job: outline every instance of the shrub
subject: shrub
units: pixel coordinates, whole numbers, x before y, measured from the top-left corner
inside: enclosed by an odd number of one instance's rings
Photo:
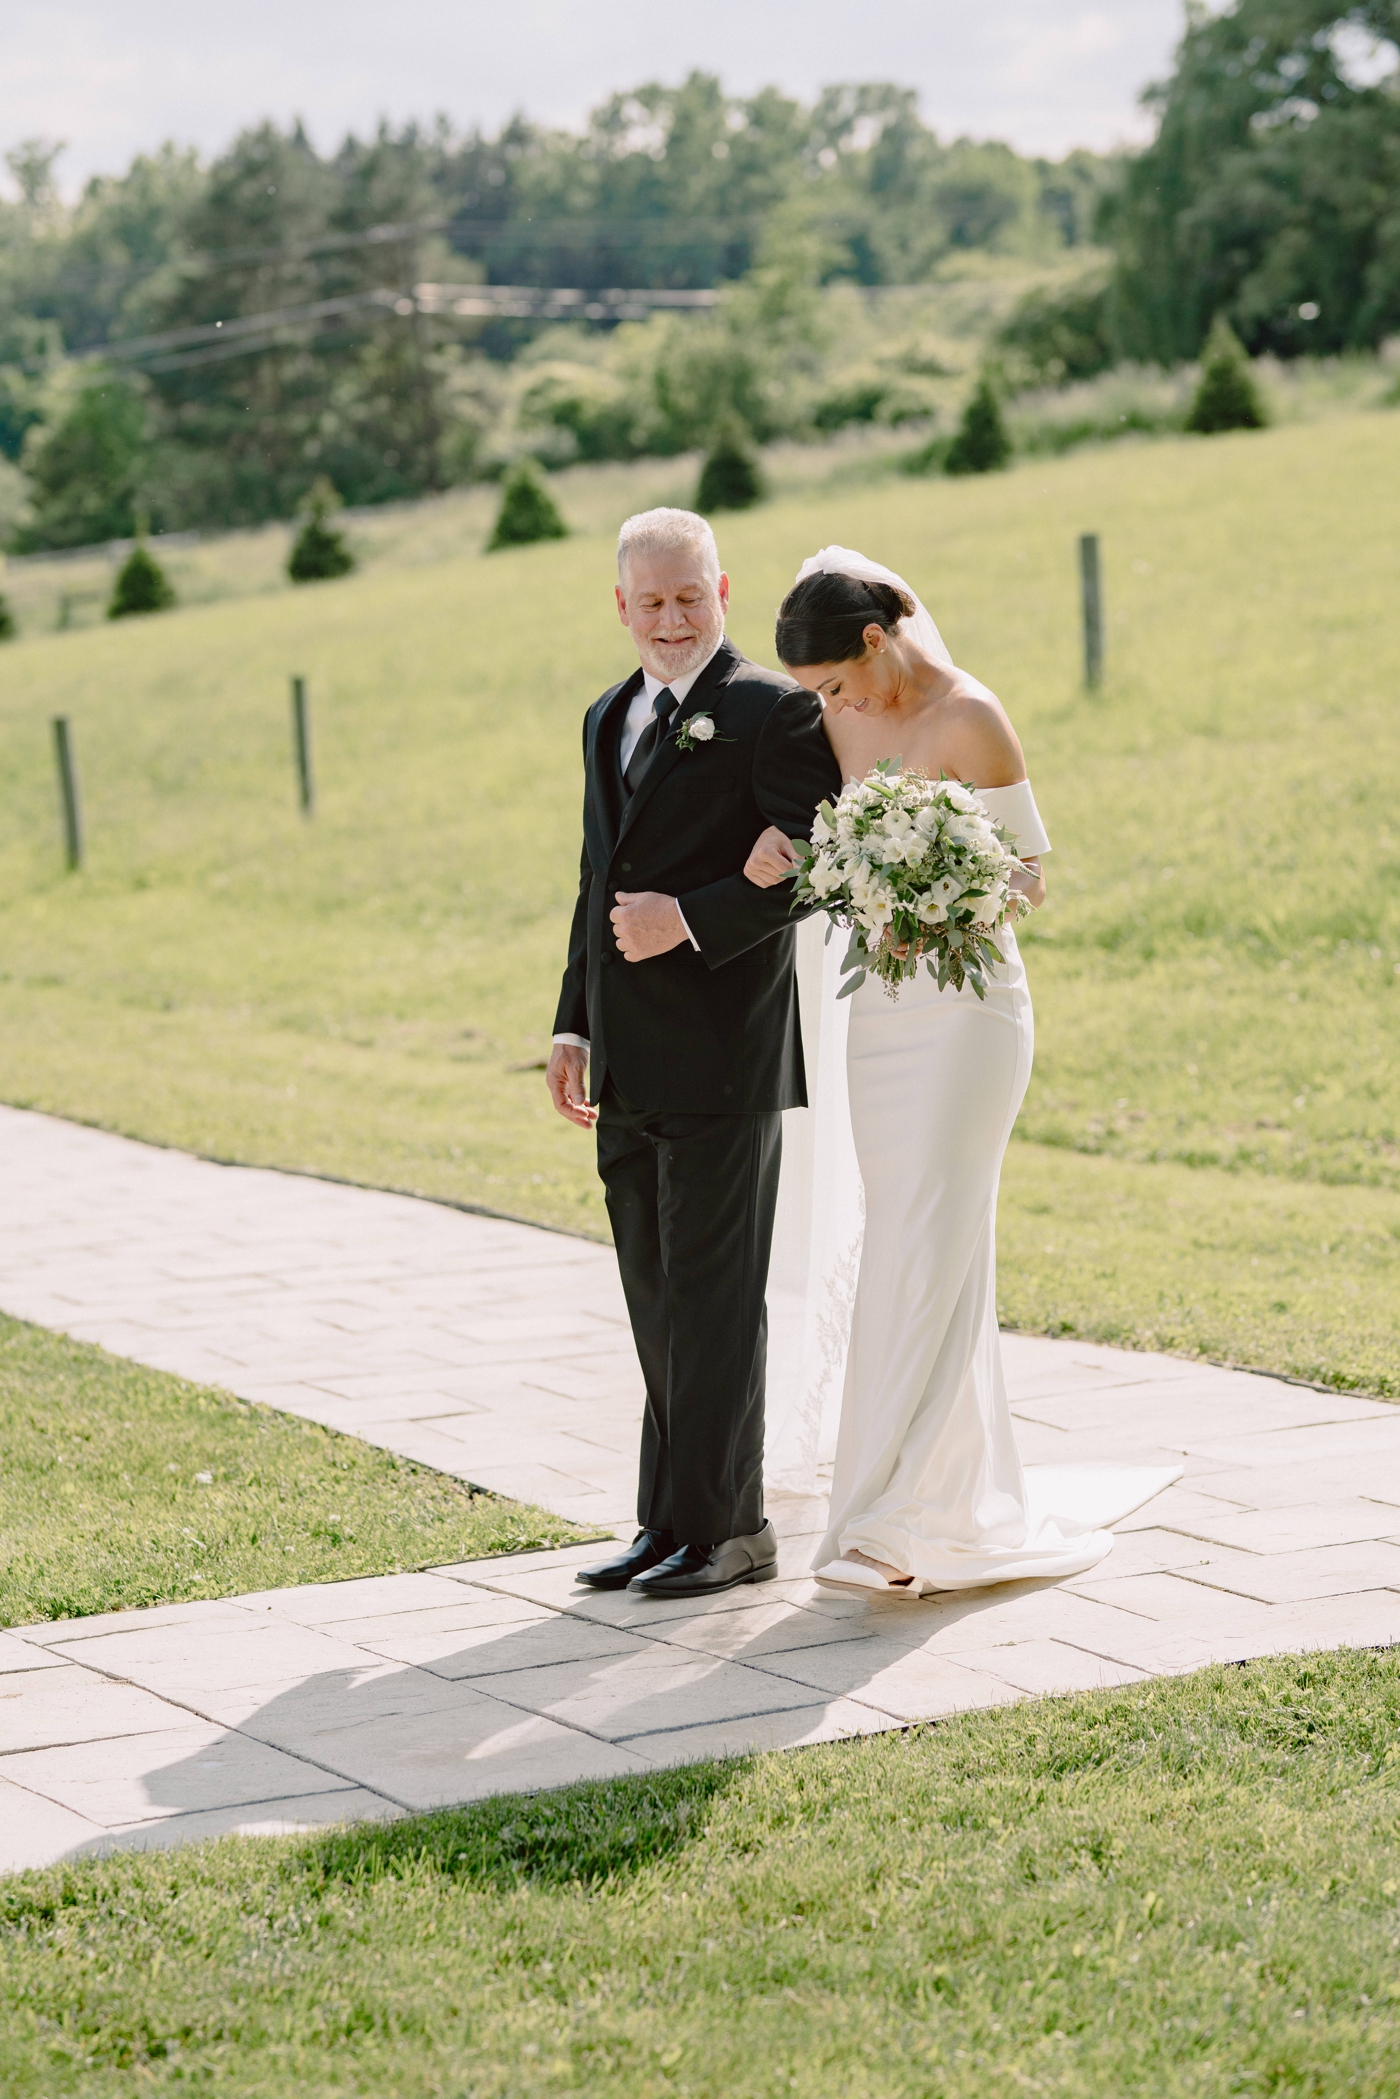
[[[983,373],[964,411],[959,428],[947,450],[943,463],[946,473],[959,475],[996,471],[1005,467],[1012,453],[1011,439],[1006,429],[997,395],[989,375]]]
[[[1264,427],[1268,418],[1243,347],[1226,321],[1219,318],[1213,328],[1203,356],[1201,378],[1187,418],[1186,428],[1200,434],[1213,434],[1236,429],[1256,429]]]
[[[761,500],[765,492],[763,476],[757,457],[738,430],[731,426],[721,429],[706,458],[701,473],[694,506],[701,514],[748,508]]]
[[[506,476],[500,509],[486,551],[493,551],[505,547],[567,537],[568,528],[536,465],[526,458],[518,462]]]
[[[329,480],[322,476],[317,479],[304,502],[305,522],[292,548],[287,565],[288,577],[295,583],[332,579],[350,572],[355,568],[355,559],[341,532],[327,521],[340,504],[340,498]]]
[[[0,641],[16,638],[18,630],[13,613],[6,599],[0,593]]]
[[[168,578],[142,541],[138,540],[118,574],[107,614],[109,619],[153,613],[174,607],[176,594]]]
[[[997,333],[997,343],[1016,373],[1019,386],[1060,385],[1094,377],[1114,365],[1114,347],[1109,324],[1109,282],[1100,270],[1062,286],[1038,287],[1023,297]]]

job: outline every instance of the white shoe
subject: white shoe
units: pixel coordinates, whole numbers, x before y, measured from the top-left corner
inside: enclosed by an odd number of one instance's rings
[[[873,1567],[859,1561],[837,1559],[814,1571],[814,1580],[827,1585],[853,1588],[897,1598],[916,1597],[924,1593],[924,1585],[919,1577],[913,1577],[907,1582],[891,1583]]]

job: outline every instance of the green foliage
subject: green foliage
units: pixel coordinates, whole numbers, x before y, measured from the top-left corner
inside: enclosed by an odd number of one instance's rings
[[[747,509],[762,500],[765,488],[760,462],[738,426],[731,423],[722,428],[704,460],[693,507],[703,514]]]
[[[25,465],[31,480],[32,519],[16,534],[16,551],[45,547],[75,547],[133,535],[149,470],[150,428],[147,399],[139,383],[113,374],[85,381],[52,423],[32,428],[25,449]]]
[[[564,2090],[598,2099],[653,2099],[659,2094],[972,2099],[1038,2089],[1088,2099],[1235,2093],[1388,2099],[1400,2083],[1400,2019],[1394,1994],[1400,1664],[1394,1651],[1289,1657],[1069,1698],[1035,1699],[897,1734],[645,1773],[296,1837],[252,1837],[78,1859],[6,1879],[0,1901],[0,2078],[9,2099],[136,2089],[162,2094],[214,2088],[234,2099],[297,2099],[305,2093],[536,2099]]]
[[[979,474],[1001,470],[1008,464],[1012,453],[1012,443],[1006,428],[996,387],[990,375],[983,371],[965,409],[959,427],[943,457],[943,471],[953,475]]]
[[[0,641],[14,639],[18,632],[18,627],[12,610],[4,595],[0,593]]]
[[[167,576],[143,542],[139,539],[117,575],[107,615],[111,620],[158,612],[172,608],[176,602],[176,594]]]
[[[420,1567],[565,1542],[583,1533],[557,1518],[489,1495],[348,1437],[121,1360],[95,1348],[0,1315],[0,1432],[6,1467],[0,1626]]]
[[[1060,385],[1094,377],[1115,363],[1115,348],[1110,325],[1110,290],[1107,272],[1100,269],[1067,285],[1037,287],[1024,296],[997,332],[997,345],[1020,386]]]
[[[1212,434],[1239,429],[1260,429],[1267,421],[1262,401],[1242,346],[1224,319],[1217,320],[1203,356],[1200,381],[1184,426],[1197,434]]]
[[[501,503],[487,551],[567,537],[568,529],[552,495],[532,460],[522,460],[508,473],[503,487]]]
[[[1400,28],[1394,0],[1343,6],[1336,0],[1239,0],[1226,11],[1191,11],[1171,79],[1153,96],[1161,119],[1154,144],[1126,163],[1123,190],[1104,228],[1117,251],[1113,330],[1124,354],[1168,364],[1197,356],[1215,315],[1227,314],[1251,351],[1286,355],[1374,347],[1400,326],[1400,244],[1393,202],[1400,141],[1400,94],[1354,58],[1358,42],[1393,43]]]
[[[341,531],[329,523],[330,517],[340,505],[340,497],[327,476],[319,476],[302,505],[305,520],[289,553],[287,572],[292,583],[303,583],[337,578],[353,571],[356,565],[354,556]]]

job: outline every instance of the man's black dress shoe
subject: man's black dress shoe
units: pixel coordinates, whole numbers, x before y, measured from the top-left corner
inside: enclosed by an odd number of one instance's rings
[[[758,1533],[712,1545],[686,1545],[629,1582],[629,1592],[638,1596],[674,1598],[700,1596],[721,1592],[737,1585],[777,1578],[777,1540],[770,1521],[766,1520]]]
[[[602,1590],[625,1589],[635,1577],[665,1561],[676,1551],[676,1542],[672,1534],[641,1529],[629,1548],[618,1556],[594,1566],[575,1570],[576,1579],[587,1586]]]

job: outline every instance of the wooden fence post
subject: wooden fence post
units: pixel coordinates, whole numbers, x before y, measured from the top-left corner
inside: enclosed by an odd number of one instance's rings
[[[1084,660],[1084,683],[1092,691],[1101,685],[1103,674],[1103,609],[1099,538],[1097,534],[1086,533],[1080,536],[1079,549],[1082,607]]]
[[[314,788],[311,752],[309,704],[305,679],[301,676],[293,676],[291,683],[294,742],[297,768],[300,806],[304,815],[310,816],[314,809]]]
[[[83,857],[83,842],[80,805],[74,753],[69,722],[66,717],[55,717],[52,722],[52,727],[59,780],[64,826],[66,863],[70,872],[81,868]]]

